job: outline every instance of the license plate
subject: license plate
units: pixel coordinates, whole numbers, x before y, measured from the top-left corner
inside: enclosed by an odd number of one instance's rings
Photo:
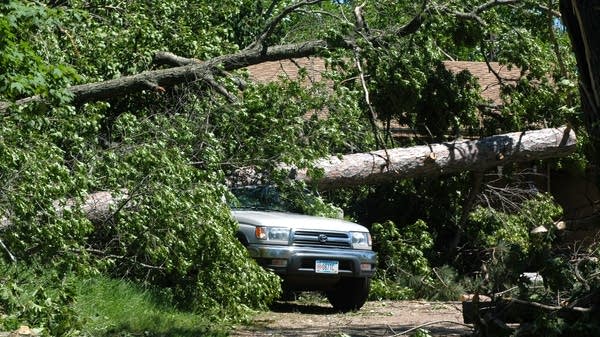
[[[315,263],[315,272],[317,273],[332,274],[338,274],[339,267],[339,263],[338,261],[328,260],[316,260]]]

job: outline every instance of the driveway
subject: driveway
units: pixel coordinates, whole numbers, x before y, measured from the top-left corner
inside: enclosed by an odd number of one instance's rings
[[[462,336],[470,334],[471,328],[462,324],[461,302],[392,301],[377,301],[367,302],[360,311],[344,314],[336,313],[326,301],[318,299],[308,301],[278,302],[272,306],[271,311],[258,314],[248,325],[236,327],[230,335],[236,337],[248,337],[252,336],[265,337],[298,337],[302,336],[327,337],[351,337],[392,336],[413,335],[415,331],[406,333],[406,331],[427,323],[433,323],[423,328],[432,336]]]

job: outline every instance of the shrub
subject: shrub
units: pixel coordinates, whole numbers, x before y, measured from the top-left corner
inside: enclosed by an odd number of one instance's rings
[[[488,207],[479,206],[469,215],[468,234],[475,244],[484,247],[492,247],[497,245],[501,242],[508,245],[516,245],[523,251],[527,252],[531,247],[530,231],[539,226],[543,226],[549,231],[549,235],[553,235],[554,221],[562,214],[562,210],[559,205],[555,203],[551,195],[539,193],[532,198],[528,199],[521,203],[519,208],[513,213],[507,213]]]
[[[56,271],[36,265],[29,267],[25,267],[20,264],[4,264],[0,259],[0,331],[12,331],[23,325],[34,327],[42,336],[70,336],[83,326],[73,307],[75,290],[72,285],[64,276],[60,276]]]
[[[375,249],[378,253],[379,264],[377,272],[372,282],[370,296],[374,299],[393,299],[398,300],[403,299],[426,298],[436,300],[454,300],[464,291],[458,280],[456,271],[448,266],[432,269],[426,256],[433,243],[427,224],[423,220],[419,220],[404,228],[402,234],[396,225],[392,221],[372,224],[372,231],[376,245]]]

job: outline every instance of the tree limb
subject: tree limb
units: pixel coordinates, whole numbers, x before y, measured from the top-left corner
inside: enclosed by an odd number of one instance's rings
[[[15,262],[16,264],[17,260],[16,258],[4,243],[0,238],[0,247],[2,247],[8,255],[10,259],[14,264]]]
[[[504,5],[513,4],[519,2],[523,0],[490,0],[490,1],[474,8],[471,12],[471,13],[476,14],[480,14],[494,7]]]
[[[208,76],[205,80],[212,88],[227,99],[229,103],[234,103],[238,101],[237,97],[229,92],[226,88],[219,83],[217,81],[213,76]]]
[[[455,11],[450,9],[446,6],[441,7],[441,10],[455,16],[455,17],[466,20],[473,20],[484,26],[488,25],[479,15],[484,12],[498,6],[512,4],[517,3],[521,0],[491,0],[483,4],[474,8],[469,12]]]
[[[454,256],[456,252],[465,228],[468,218],[468,217],[474,206],[481,189],[482,184],[484,175],[484,171],[473,171],[471,179],[471,187],[467,197],[464,201],[461,212],[461,216],[458,224],[455,229],[455,232],[453,238],[450,243],[448,250],[450,252],[449,256]]]
[[[562,14],[560,12],[553,9],[549,6],[545,6],[541,4],[536,4],[535,7],[539,9],[547,12],[549,16],[560,18],[562,17]]]
[[[188,58],[176,55],[170,52],[164,51],[156,52],[153,58],[153,64],[158,65],[167,65],[173,67],[183,66],[193,64],[202,64],[203,61],[193,58]],[[224,71],[220,69],[213,69],[213,72],[220,77],[230,77],[238,87],[240,90],[244,90],[247,85],[243,79],[236,77],[232,77],[229,73]],[[222,93],[219,89],[218,91],[223,95],[231,102],[236,101],[235,96],[231,96],[223,87],[219,85],[223,90]],[[210,76],[207,80],[211,86],[215,87],[211,81],[215,79]],[[232,101],[232,97],[234,98]]]
[[[362,32],[368,33],[369,29],[364,17],[363,10],[365,3],[362,4],[354,8],[354,14],[356,23],[355,26],[357,31]]]
[[[334,47],[325,40],[315,40],[306,42],[269,47],[264,54],[257,50],[246,50],[231,54],[220,56],[208,61],[200,63],[196,62],[190,62],[184,65],[171,68],[146,71],[139,74],[93,83],[72,86],[67,89],[73,94],[73,103],[78,104],[123,96],[148,89],[148,83],[153,83],[163,88],[170,87],[179,84],[207,80],[221,69],[226,71],[242,68],[267,61],[274,61],[296,57],[304,57],[313,55],[324,49]],[[5,112],[11,105],[20,106],[36,102],[42,102],[43,98],[38,95],[18,100],[14,102],[0,102],[0,112]],[[341,42],[341,47],[347,48],[354,44],[350,41]],[[162,54],[162,60],[168,59],[167,54]],[[180,62],[185,62],[183,58],[176,58]]]
[[[556,35],[554,25],[555,27],[555,16],[548,6],[547,16],[548,30],[551,44],[554,52],[556,56],[560,71],[561,76],[567,79],[568,75],[568,71],[560,51],[560,46]],[[551,7],[552,3],[552,0],[548,0],[548,3]],[[560,18],[560,12],[558,16]]]
[[[476,140],[450,142],[404,148],[399,148],[329,157],[318,160],[314,164],[318,177],[312,177],[306,169],[296,171],[295,179],[309,182],[314,181],[319,189],[323,190],[367,184],[379,184],[401,179],[449,174],[465,171],[480,171],[510,163],[566,156],[576,150],[576,138],[574,132],[568,127],[554,128],[512,133],[492,136]]]
[[[105,252],[101,250],[90,248],[86,248],[85,251],[90,253],[96,255],[100,256],[104,258],[108,258],[128,261],[131,263],[147,269],[160,270],[165,270],[166,268],[162,266],[156,266],[137,261],[135,258],[127,256],[121,255],[110,254]],[[76,252],[81,252],[81,250],[76,250]]]
[[[149,82],[152,89],[166,88],[180,84],[198,81],[207,81],[215,74],[222,70],[227,71],[243,68],[252,65],[269,61],[277,61],[292,58],[298,58],[316,55],[321,51],[329,49],[354,49],[357,45],[352,37],[333,42],[325,40],[314,40],[297,43],[279,45],[261,48],[246,49],[235,53],[219,56],[204,62],[179,57],[169,53],[159,53],[155,59],[158,63],[178,66],[172,68],[147,71],[137,74],[99,82],[72,86],[67,89],[73,94],[73,103],[78,104],[118,97],[137,92],[141,92],[149,88]],[[366,37],[370,43],[381,43],[386,38],[391,36],[400,37],[406,36],[416,32],[424,21],[427,1],[425,1],[421,12],[405,25],[389,31]],[[32,96],[12,102],[0,102],[0,113],[5,112],[10,106],[20,106],[31,103],[44,101],[41,96]],[[284,12],[288,12],[302,6],[316,3],[323,0],[305,0],[289,7]],[[268,38],[273,28],[267,28],[257,41]],[[269,26],[273,26],[282,19],[281,15],[271,21]]]
[[[361,65],[361,61],[358,49],[355,53],[355,63],[358,71],[362,89],[363,89],[364,99],[369,111],[369,119],[373,132],[376,142],[377,147],[383,148],[385,144],[379,133],[379,129],[376,123],[377,119],[377,114],[371,102],[370,98],[370,94],[367,85],[364,72]]]
[[[324,0],[304,0],[297,3],[291,5],[285,8],[275,17],[269,22],[263,31],[255,41],[244,49],[251,49],[258,48],[262,50],[266,47],[266,40],[270,37],[277,26],[282,20],[297,9],[301,7],[316,4]]]
[[[447,320],[440,320],[436,321],[433,321],[424,323],[417,326],[401,332],[397,333],[396,332],[392,330],[393,334],[391,337],[401,336],[428,326],[435,325],[442,323],[447,323],[461,326],[473,329],[471,325],[459,322]]]
[[[531,302],[513,298],[504,299],[509,303],[516,303],[532,307],[546,311],[570,310],[575,312],[584,313],[590,312],[592,310],[591,308],[577,307],[573,307],[553,306],[540,303],[536,302]]]
[[[357,46],[354,38],[350,36],[340,40],[332,41],[318,39],[304,42],[265,47],[265,41],[272,33],[275,27],[286,15],[303,6],[315,4],[323,0],[303,0],[286,8],[269,23],[261,35],[253,44],[262,48],[248,48],[235,53],[219,56],[203,62],[192,59],[182,58],[172,54],[163,52],[156,55],[155,62],[170,65],[177,65],[173,68],[148,71],[137,74],[99,82],[72,86],[67,89],[73,94],[73,103],[78,104],[118,97],[150,89],[161,92],[166,88],[176,85],[198,81],[208,81],[221,71],[229,71],[268,61],[277,61],[285,59],[313,56],[324,50],[343,49],[353,50]],[[366,42],[376,45],[384,44],[385,40],[391,37],[403,37],[413,34],[421,27],[429,10],[429,0],[424,0],[418,13],[407,24],[382,32],[373,33],[365,36]],[[44,101],[41,96],[31,96],[11,102],[0,102],[0,114],[12,106],[21,106],[31,103]],[[519,0],[492,0],[473,9],[470,13],[476,15],[496,6],[514,3]]]
[[[153,59],[152,63],[158,65],[167,65],[173,67],[183,66],[188,65],[193,63],[197,63],[199,64],[203,62],[197,59],[189,58],[182,57],[166,51],[160,51],[155,53]]]

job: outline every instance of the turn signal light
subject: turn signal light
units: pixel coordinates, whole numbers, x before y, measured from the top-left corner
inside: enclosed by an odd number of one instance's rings
[[[262,227],[259,226],[255,227],[255,234],[256,238],[263,240],[265,240],[267,237],[267,231],[266,227]]]

